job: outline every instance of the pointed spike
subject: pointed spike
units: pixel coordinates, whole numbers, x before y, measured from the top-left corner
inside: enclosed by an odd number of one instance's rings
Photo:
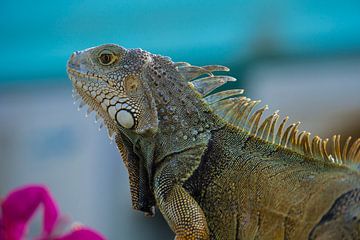
[[[72,95],[72,96],[75,102],[79,100],[81,97],[79,94],[75,93]]]
[[[259,104],[262,101],[258,100],[254,100],[256,101],[251,101],[251,102],[248,107],[244,110],[244,117],[243,117],[241,122],[241,126],[244,126],[244,129],[249,132],[250,132],[251,123],[249,117],[251,113],[255,106]]]
[[[317,149],[317,154],[319,159],[323,159],[322,152],[321,154],[321,149],[322,139],[321,138],[317,136],[318,138],[317,143],[317,147],[316,151]]]
[[[184,78],[186,81],[190,81],[202,75],[207,75],[212,76],[214,75],[210,72],[200,67],[196,66],[189,65],[191,66],[182,66],[177,68],[179,72]]]
[[[326,139],[322,141],[322,146],[321,146],[322,148],[321,149],[324,160],[330,160],[330,157],[327,151],[327,144],[329,140],[327,137]]]
[[[103,128],[104,124],[103,121],[101,121],[98,129],[99,131]]]
[[[305,137],[307,132],[306,131],[302,131],[299,135],[301,134],[302,136],[303,137],[299,138],[298,147],[299,152],[304,153],[302,154],[307,155],[304,143],[305,143]]]
[[[312,156],[313,158],[317,158],[317,156],[316,153],[317,155],[316,148],[316,135],[311,141]]]
[[[230,103],[225,103],[227,104],[223,103],[225,104],[220,106],[222,107],[220,108],[213,109],[214,113],[218,115],[226,121],[223,116],[225,116],[231,108],[233,105]]]
[[[347,161],[348,160],[347,156],[349,144],[352,138],[353,137],[349,136],[346,141],[342,151],[342,157],[343,161]]]
[[[256,111],[253,115],[250,120],[251,126],[250,134],[252,135],[256,135],[258,128],[259,121],[264,111],[268,109],[268,105],[265,105],[264,107]]]
[[[224,71],[227,72],[231,70],[228,67],[219,65],[208,65],[200,67],[210,72]]]
[[[239,115],[241,107],[248,101],[248,98],[244,97],[240,97],[236,99],[234,99],[238,101],[234,101],[234,105],[224,117],[224,119],[231,123],[235,125],[239,122]]]
[[[112,131],[109,127],[108,130],[108,136],[111,141],[114,140],[114,131]]]
[[[253,101],[249,98],[245,98],[244,102],[243,103],[239,108],[238,117],[238,121],[236,125],[239,126],[241,126],[243,129],[243,125],[241,125],[242,119],[244,116],[245,111],[251,103]]]
[[[275,141],[275,136],[274,132],[275,130],[275,126],[279,118],[278,112],[280,111],[278,110],[274,113],[274,117],[273,117],[269,132],[268,137],[268,138],[273,145]]]
[[[278,110],[277,112],[275,112],[265,119],[259,128],[257,136],[267,141],[268,139],[270,127],[275,114],[277,114]],[[265,133],[265,137],[264,135]]]
[[[262,137],[265,141],[269,141],[270,130],[272,122],[273,117],[272,116],[271,120],[268,121],[268,123],[263,132]]]
[[[324,160],[326,159],[323,151],[323,141],[325,141],[321,138],[319,138],[319,152],[321,156],[321,159]]]
[[[89,107],[86,112],[85,115],[86,118],[90,115],[93,110],[91,107]]]
[[[295,146],[299,152],[304,153],[302,146],[303,138],[306,132],[307,131],[303,131],[299,133],[297,137],[295,135],[296,141]]]
[[[277,145],[281,145],[282,136],[282,132],[287,121],[288,121],[289,117],[287,115],[282,121],[277,131],[276,138],[275,137],[275,142]]]
[[[241,128],[242,129],[244,129],[242,125],[240,125],[242,117],[243,117],[243,109],[248,105],[251,100],[250,98],[245,98],[242,102],[238,104],[237,112],[236,114],[236,118],[235,118],[230,122],[237,126]]]
[[[95,122],[96,124],[99,120],[100,119],[101,119],[96,113],[95,116]]]
[[[305,154],[312,157],[313,155],[310,143],[310,137],[311,133],[309,132],[305,132],[305,136],[304,134],[302,141],[303,150]]]
[[[204,96],[208,94],[217,88],[230,81],[236,81],[236,79],[232,77],[228,76],[209,76],[211,77],[206,77],[194,80],[191,83],[194,87],[200,94]]]
[[[303,133],[301,133],[298,135],[299,130],[297,129],[296,128],[296,124],[293,129],[289,132],[289,137],[287,147],[288,148],[298,152],[301,152],[301,150],[299,146],[300,142],[300,136],[301,138]]]
[[[348,155],[348,157],[350,161],[354,161],[356,155],[358,150],[360,150],[360,149],[358,149],[360,146],[360,138],[358,138],[352,145],[349,150]]]
[[[286,129],[283,135],[281,140],[281,144],[280,145],[286,148],[287,147],[288,139],[289,132],[295,127],[295,123],[292,124],[286,128]]]
[[[336,141],[337,136],[336,135],[332,135],[334,136],[331,138],[331,144],[332,142],[331,147],[332,147],[330,152],[331,152],[332,155],[334,155],[335,160],[339,160],[337,159],[336,150],[336,143],[337,139]]]
[[[262,123],[258,129],[257,134],[256,132],[256,136],[262,139],[263,139],[263,136],[265,128],[268,126],[268,122],[266,118]]]
[[[244,100],[239,106],[237,114],[237,121],[233,124],[241,128],[242,129],[244,129],[244,125],[241,124],[242,120],[242,119],[244,116],[245,109],[248,107],[251,102],[251,99],[249,98],[245,98]]]
[[[212,94],[204,98],[204,99],[208,104],[212,104],[221,100],[225,99],[229,97],[234,97],[234,96],[243,94],[244,90],[242,89],[234,89],[232,90],[227,90]]]
[[[293,129],[289,132],[289,139],[288,143],[287,148],[291,149],[297,152],[301,152],[297,145],[299,138],[298,140],[299,134],[298,136],[299,131],[300,130],[296,128],[296,124]],[[300,134],[300,138],[302,136],[301,132]]]
[[[80,101],[78,108],[78,111],[82,110],[81,109],[85,104],[85,102],[84,101]]]
[[[359,163],[360,161],[360,149],[358,149],[358,151],[354,159],[354,162]]]
[[[190,66],[192,65],[186,62],[176,62],[174,63],[175,67],[182,67],[186,66]]]
[[[258,111],[260,110],[257,110],[251,117],[249,121],[249,127],[250,125],[249,131],[250,135],[255,135],[257,130],[254,125],[254,123],[259,121],[258,117],[259,118],[258,114],[259,116]]]
[[[300,133],[298,137],[297,136],[298,130],[298,126],[299,126],[301,122],[296,122],[294,125],[294,126],[289,133],[289,138],[288,143],[289,141],[289,145],[288,147],[292,149],[300,151],[299,150],[301,149],[300,146],[301,141],[300,143],[301,138],[304,133],[302,132]]]
[[[334,157],[336,161],[337,162],[341,161],[340,144],[340,135],[334,135],[332,138],[332,154]]]
[[[333,141],[335,141],[334,143],[334,147],[335,147],[333,152],[333,156],[334,155],[337,162],[339,163],[341,161],[340,146],[340,135],[335,135],[335,138],[333,138]]]
[[[226,115],[234,105],[235,101],[238,101],[242,99],[244,99],[247,97],[239,97],[237,98],[230,98],[223,100],[222,100],[211,105],[211,107],[215,113],[222,117],[223,118],[225,118]]]
[[[341,135],[339,134],[337,138],[337,155],[340,162],[341,164],[343,160],[341,156]]]
[[[313,157],[316,158],[321,158],[320,150],[319,148],[320,138],[319,136],[315,136],[312,141],[312,149]]]
[[[235,98],[231,99],[232,101],[232,105],[228,107],[227,113],[223,115],[223,119],[227,121],[228,122],[230,122],[232,118],[233,118],[236,113],[237,115],[238,104],[239,104],[246,98],[244,97],[238,97],[240,98]]]

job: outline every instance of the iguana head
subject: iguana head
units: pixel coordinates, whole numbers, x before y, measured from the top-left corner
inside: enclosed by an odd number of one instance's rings
[[[147,52],[140,49],[133,49],[129,50],[114,44],[108,44],[87,49],[73,53],[70,58],[67,65],[67,69],[69,77],[72,81],[75,92],[89,108],[88,112],[95,111],[97,115],[102,119],[108,129],[110,138],[114,137],[117,145],[121,153],[124,163],[128,170],[133,207],[135,209],[143,211],[149,214],[153,214],[154,201],[151,191],[148,168],[151,168],[151,164],[145,163],[146,159],[140,157],[138,152],[134,152],[135,146],[140,138],[152,138],[156,133],[158,129],[158,117],[154,99],[148,85],[143,76],[144,69],[152,60],[151,55]],[[152,149],[152,144],[147,144],[148,148]]]
[[[153,99],[145,81],[141,81],[142,68],[151,60],[149,53],[140,49],[136,49],[128,50],[117,45],[109,44],[100,46],[73,53],[68,62],[67,69],[70,78],[76,91],[81,97],[83,101],[103,119],[111,134],[119,131],[131,131],[140,134],[152,134],[156,132],[158,123],[157,114]]]
[[[147,138],[161,143],[157,156],[161,157],[181,150],[200,142],[208,135],[210,130],[219,127],[214,119],[209,107],[203,100],[201,95],[205,95],[228,81],[233,81],[234,78],[227,76],[215,76],[210,72],[217,71],[227,71],[228,69],[222,66],[212,66],[198,67],[182,62],[178,63],[172,62],[169,58],[147,52],[140,49],[126,49],[114,44],[107,44],[73,53],[68,62],[67,70],[76,92],[89,107],[90,111],[94,110],[104,121],[111,135],[125,134],[134,143],[135,139],[142,139]],[[160,131],[157,139],[151,139]],[[208,76],[199,79],[203,74]]]
[[[154,200],[151,194],[151,182],[153,167],[153,162],[159,161],[172,153],[177,152],[199,145],[203,145],[209,138],[211,129],[217,127],[209,108],[201,99],[201,94],[206,94],[221,85],[234,78],[225,76],[217,77],[212,75],[211,71],[227,71],[227,68],[220,66],[196,67],[184,62],[174,63],[169,58],[149,53],[140,49],[128,49],[112,44],[107,44],[73,53],[68,61],[67,70],[75,91],[80,97],[82,101],[88,105],[90,112],[94,110],[98,116],[102,118],[109,131],[110,136],[115,135],[115,141],[120,150],[124,162],[128,169],[133,206],[136,209],[151,213]],[[209,76],[190,84],[189,81],[202,75]]]

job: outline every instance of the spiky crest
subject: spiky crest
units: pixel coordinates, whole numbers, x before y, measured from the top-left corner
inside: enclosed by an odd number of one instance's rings
[[[242,89],[232,89],[210,94],[216,89],[230,81],[236,81],[235,78],[227,76],[216,76],[212,72],[221,71],[229,71],[229,68],[217,65],[212,65],[200,67],[192,65],[186,62],[179,62],[174,64],[180,73],[198,93],[200,93],[204,100],[216,114],[223,118],[227,122],[241,129],[251,135],[259,138],[272,144],[275,144],[321,161],[329,161],[339,165],[350,165],[360,163],[360,137],[351,144],[351,137],[347,138],[344,144],[340,143],[340,135],[334,135],[331,140],[331,147],[328,153],[328,146],[329,139],[323,139],[317,136],[310,138],[311,133],[306,131],[299,132],[298,128],[301,122],[293,123],[286,127],[289,116],[284,117],[277,128],[276,125],[279,118],[278,110],[260,122],[263,112],[268,109],[267,105],[253,112],[253,110],[261,101],[252,99],[240,95],[245,91]],[[200,76],[207,75],[203,77]]]

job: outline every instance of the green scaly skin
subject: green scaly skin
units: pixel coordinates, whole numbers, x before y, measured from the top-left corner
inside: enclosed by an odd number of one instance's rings
[[[133,208],[152,215],[155,205],[159,208],[178,239],[360,239],[360,176],[359,172],[345,166],[315,159],[258,138],[228,123],[212,111],[203,98],[187,81],[170,59],[138,49],[127,49],[112,44],[108,44],[74,53],[68,63],[68,73],[75,89],[85,103],[101,117],[116,142],[128,171]]]

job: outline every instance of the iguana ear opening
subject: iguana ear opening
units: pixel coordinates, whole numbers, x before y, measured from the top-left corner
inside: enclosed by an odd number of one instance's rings
[[[133,130],[138,134],[143,135],[153,135],[157,132],[158,128],[158,115],[156,106],[155,101],[148,86],[146,81],[142,80],[140,76],[130,75],[125,78],[124,82],[125,94],[131,98],[134,105],[133,108],[135,108],[135,113],[132,113],[134,118]],[[130,118],[124,113],[122,117],[118,121],[124,121],[124,123],[132,123]],[[120,125],[125,125],[120,123]],[[129,121],[126,119],[129,118]]]

